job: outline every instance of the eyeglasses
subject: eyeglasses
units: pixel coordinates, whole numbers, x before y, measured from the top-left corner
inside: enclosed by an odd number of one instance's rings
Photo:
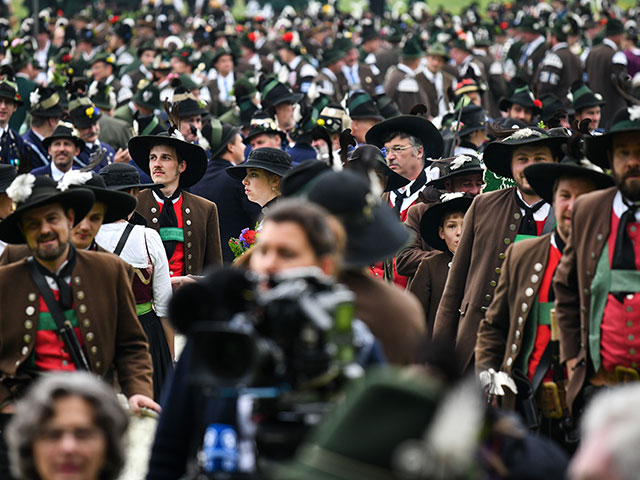
[[[410,146],[405,146],[395,145],[389,148],[385,147],[384,146],[381,150],[384,156],[386,157],[389,152],[393,152],[395,154],[399,154],[403,152],[408,149],[413,148]]]

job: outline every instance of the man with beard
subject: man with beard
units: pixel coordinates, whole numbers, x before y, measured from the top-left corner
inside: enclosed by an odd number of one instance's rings
[[[34,169],[31,173],[36,176],[47,176],[52,178],[56,181],[60,180],[66,172],[70,171],[74,165],[74,158],[84,149],[85,145],[84,141],[74,134],[74,130],[72,125],[68,123],[61,123],[56,128],[52,135],[43,140],[43,145],[48,151],[51,161],[48,165]]]
[[[514,179],[517,186],[477,196],[466,214],[459,246],[456,252],[435,321],[433,339],[455,350],[461,371],[465,371],[473,365],[474,350],[478,327],[490,305],[500,275],[507,247],[512,243],[551,232],[555,223],[555,218],[550,206],[531,187],[524,175],[524,169],[531,164],[557,161],[561,146],[566,142],[566,136],[553,136],[541,129],[533,127],[513,130],[509,137],[489,143],[484,153],[484,162],[488,169],[499,175]]]
[[[587,157],[603,168],[611,168],[616,187],[584,195],[575,203],[572,221],[573,230],[554,280],[558,324],[560,329],[561,361],[566,365],[569,377],[567,392],[567,403],[577,415],[596,388],[639,379],[640,347],[640,324],[637,320],[640,307],[640,214],[638,210],[640,199],[640,106],[620,109],[614,116],[611,128],[603,135],[586,138]]]

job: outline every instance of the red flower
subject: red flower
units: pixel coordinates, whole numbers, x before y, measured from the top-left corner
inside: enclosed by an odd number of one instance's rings
[[[56,13],[56,14],[58,17],[62,17],[64,14],[64,13],[62,9],[58,9]]]
[[[248,230],[248,231],[244,233],[243,237],[247,245],[252,245],[255,243],[256,239],[256,231],[252,230]]]
[[[182,57],[188,57],[189,53],[187,51],[183,51],[181,54]]]
[[[600,25],[606,25],[608,21],[609,20],[605,17],[603,17],[600,21]]]
[[[255,32],[252,32],[248,33],[247,37],[251,43],[255,43],[256,39],[256,34]]]
[[[71,56],[70,54],[66,54],[62,56],[62,62],[65,63],[69,62],[71,60]]]
[[[287,32],[282,35],[282,40],[288,43],[290,43],[293,39],[293,33],[291,32]]]
[[[541,100],[537,99],[535,99],[533,103],[534,103],[534,107],[535,106],[538,108],[542,108],[542,104]]]
[[[119,15],[113,15],[110,19],[110,23],[113,24],[117,23],[119,21],[120,17]]]
[[[240,33],[243,31],[243,26],[241,25],[236,25],[236,30],[239,34]]]
[[[16,97],[15,95],[16,100],[21,100],[21,95],[18,93],[16,93]]]
[[[502,30],[506,30],[508,27],[508,23],[504,21],[500,23],[500,27]]]

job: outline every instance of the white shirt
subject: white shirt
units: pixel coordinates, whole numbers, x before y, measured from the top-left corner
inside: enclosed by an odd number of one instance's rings
[[[153,296],[153,303],[158,317],[166,317],[168,313],[168,306],[172,293],[172,289],[170,280],[168,262],[165,249],[159,235],[155,230],[139,225],[135,225],[128,238],[120,255],[122,259],[136,268],[146,269],[149,265],[149,257],[153,268],[152,280]],[[128,222],[116,222],[102,225],[96,237],[96,243],[110,252],[114,251]]]
[[[56,167],[55,163],[51,162],[51,167],[52,179],[56,181],[58,181],[63,177],[66,172],[64,172],[60,170]]]
[[[232,89],[233,91],[234,79],[234,74],[232,70],[225,78],[218,74],[216,80],[219,92],[219,100],[225,102],[230,100]]]
[[[533,217],[535,221],[542,221],[546,219],[550,211],[551,205],[545,202],[540,208],[533,213]],[[520,191],[516,189],[517,194],[524,204],[533,207],[530,205],[524,200]],[[523,217],[526,213],[524,209],[520,208]]]
[[[613,210],[616,216],[620,218],[629,208],[624,202],[620,191],[618,191],[614,197],[613,204]],[[640,222],[640,210],[636,210],[635,217],[635,222]]]

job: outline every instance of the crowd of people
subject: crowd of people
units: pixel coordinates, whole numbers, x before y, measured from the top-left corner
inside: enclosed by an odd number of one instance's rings
[[[129,420],[115,394],[121,393],[131,414],[159,417],[146,478],[396,479],[509,478],[634,479],[637,475],[637,385],[623,385],[640,380],[640,28],[640,10],[610,2],[526,1],[469,5],[454,13],[414,1],[405,14],[372,2],[370,11],[339,11],[334,2],[279,6],[249,2],[243,10],[214,2],[149,2],[130,12],[128,4],[52,5],[20,21],[8,11],[0,23],[0,475],[1,479],[118,478],[129,448],[122,442]]]

